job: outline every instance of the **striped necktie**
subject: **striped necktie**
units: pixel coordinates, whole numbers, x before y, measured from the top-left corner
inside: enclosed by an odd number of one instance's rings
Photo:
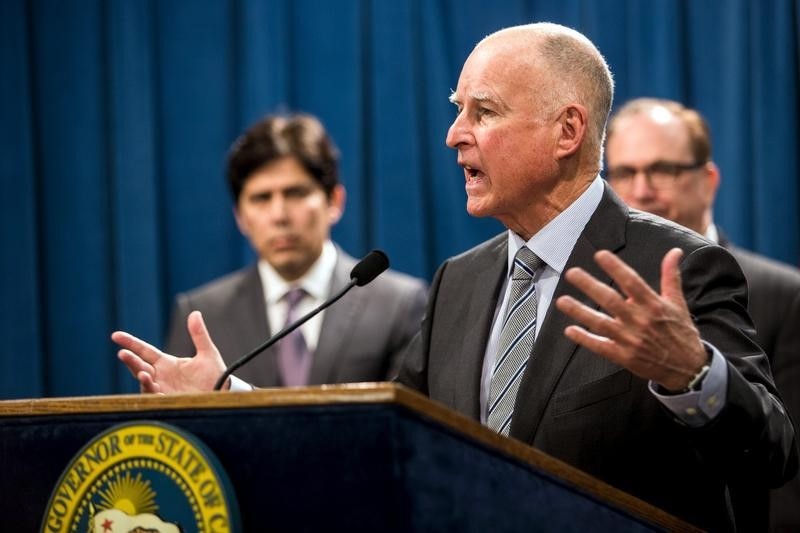
[[[487,423],[488,427],[504,435],[508,435],[518,389],[533,346],[536,328],[537,298],[532,276],[543,263],[528,247],[521,247],[515,257],[511,280],[511,289],[503,325],[501,330],[489,394]]]

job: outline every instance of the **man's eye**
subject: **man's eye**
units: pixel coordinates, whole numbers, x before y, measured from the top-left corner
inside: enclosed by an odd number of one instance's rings
[[[478,116],[481,117],[493,116],[495,114],[493,110],[485,108],[478,108],[477,113]]]
[[[268,194],[255,194],[251,196],[250,195],[249,199],[251,203],[264,203],[269,201],[272,195]]]
[[[673,164],[667,163],[655,163],[648,169],[651,174],[656,174],[672,176],[672,175],[676,175],[680,172],[680,168]]]
[[[625,181],[630,180],[636,175],[636,170],[628,167],[617,167],[607,170],[607,176],[609,180],[616,181]]]
[[[288,198],[302,198],[308,196],[312,190],[305,188],[293,188],[285,191],[285,196]]]

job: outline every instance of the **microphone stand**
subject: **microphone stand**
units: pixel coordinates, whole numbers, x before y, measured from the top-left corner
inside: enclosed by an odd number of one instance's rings
[[[281,339],[301,325],[337,301],[342,297],[360,281],[356,278],[352,278],[342,289],[331,298],[306,315],[296,322],[287,326],[275,335],[256,348],[252,351],[235,362],[223,373],[214,386],[214,391],[219,391],[224,383],[233,372],[248,362],[260,353]]]

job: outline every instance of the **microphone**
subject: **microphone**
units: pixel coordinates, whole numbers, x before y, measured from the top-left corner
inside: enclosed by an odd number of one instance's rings
[[[214,390],[218,391],[229,377],[239,368],[313,317],[337,301],[355,286],[363,286],[373,281],[376,277],[389,268],[389,258],[382,250],[372,250],[353,267],[350,274],[350,280],[342,289],[319,306],[293,323],[287,326],[249,353],[236,361],[223,373],[214,386]]]
[[[389,268],[389,260],[387,255],[383,251],[375,249],[368,254],[352,268],[350,275],[351,281],[355,280],[355,285],[361,287],[371,282],[379,275]]]

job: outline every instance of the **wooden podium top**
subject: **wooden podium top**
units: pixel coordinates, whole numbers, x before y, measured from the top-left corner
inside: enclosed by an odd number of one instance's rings
[[[692,532],[701,530],[637,498],[615,488],[569,465],[519,441],[499,435],[480,424],[400,385],[389,383],[360,383],[340,385],[327,385],[311,387],[263,389],[245,392],[226,392],[162,395],[124,395],[1,401],[0,406],[0,424],[4,418],[59,415],[149,411],[169,411],[189,409],[225,409],[343,404],[395,404],[416,412],[455,432],[559,479],[602,501],[667,530]]]

